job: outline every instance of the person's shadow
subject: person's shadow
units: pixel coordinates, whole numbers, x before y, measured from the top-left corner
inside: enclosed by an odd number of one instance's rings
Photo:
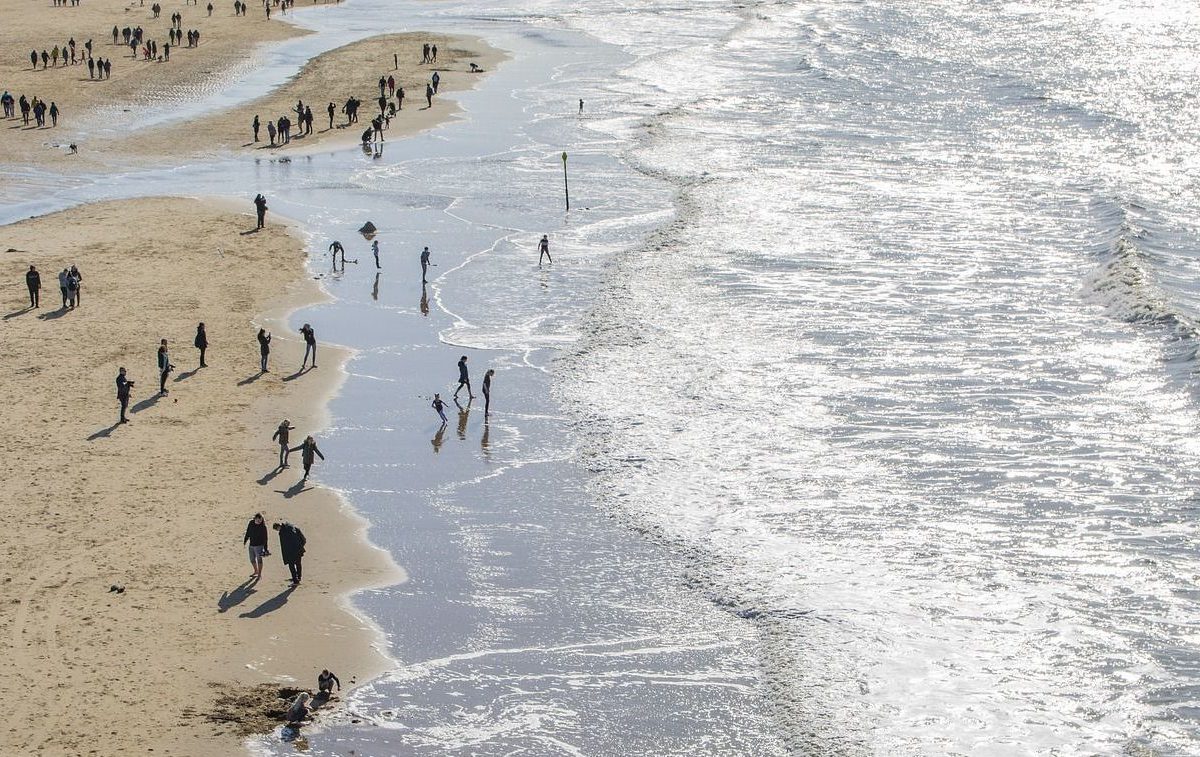
[[[71,311],[67,308],[61,308],[57,310],[44,313],[39,315],[38,318],[45,321],[58,319],[64,317]]]
[[[218,601],[218,612],[223,613],[240,604],[250,596],[255,593],[255,587],[258,582],[258,578],[250,577],[237,587],[230,591],[224,591]]]
[[[306,480],[301,479],[286,490],[276,490],[277,493],[281,493],[286,498],[292,498],[305,491],[309,490],[312,487],[308,487]]]
[[[94,441],[103,438],[108,438],[113,431],[117,429],[120,424],[119,422],[105,428],[97,431],[87,437],[87,441]]]
[[[278,466],[266,474],[257,481],[258,484],[263,485],[267,485],[285,469]]]
[[[3,320],[7,321],[25,314],[34,309],[32,306],[27,306],[27,307],[11,312],[3,316]]]
[[[287,603],[291,593],[295,590],[296,585],[291,585],[275,596],[267,600],[253,609],[247,612],[240,613],[238,618],[258,618],[268,614],[282,607]]]
[[[253,383],[260,379],[264,374],[263,372],[259,372],[248,377],[242,380],[237,383],[238,386],[245,386]]]
[[[177,383],[182,381],[195,375],[199,371],[199,367],[191,370],[180,373],[173,381]]]
[[[137,413],[150,408],[157,404],[163,395],[156,393],[137,403],[130,408],[130,413]]]
[[[296,372],[290,375],[283,377],[283,381],[292,381],[297,379],[301,377],[311,370],[313,369],[309,367],[305,367],[300,369]]]

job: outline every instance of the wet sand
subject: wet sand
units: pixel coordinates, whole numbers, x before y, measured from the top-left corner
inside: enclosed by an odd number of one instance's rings
[[[342,383],[345,354],[321,346],[320,368],[297,375],[303,344],[282,325],[289,311],[320,300],[320,291],[304,274],[304,245],[280,223],[253,234],[253,217],[219,201],[153,199],[93,204],[0,228],[5,287],[0,387],[9,401],[1,507],[7,515],[0,583],[0,647],[14,672],[0,688],[9,706],[0,753],[113,754],[226,754],[235,752],[246,723],[226,721],[219,703],[242,700],[269,682],[312,688],[320,668],[329,666],[347,684],[381,672],[387,660],[372,648],[377,632],[345,608],[347,591],[403,579],[384,552],[364,544],[364,522],[350,513],[337,495],[314,482],[299,487],[300,465],[276,473],[272,432],[282,418],[291,418],[295,444],[325,423],[324,401]],[[290,592],[273,533],[263,581],[253,584],[242,539],[247,520],[255,511],[299,524],[309,539],[303,585]],[[71,263],[83,271],[82,306],[62,311],[55,273]],[[136,382],[129,425],[118,427],[114,379],[122,364]],[[154,351],[160,338],[168,338],[176,371],[166,397],[158,398]],[[271,373],[259,376],[255,334],[260,323],[274,332]],[[43,274],[42,308],[29,310],[23,274],[32,262]],[[192,340],[197,320],[207,322],[210,367],[199,369]],[[323,444],[326,456],[338,456],[338,448]],[[331,336],[314,323],[319,341]]]

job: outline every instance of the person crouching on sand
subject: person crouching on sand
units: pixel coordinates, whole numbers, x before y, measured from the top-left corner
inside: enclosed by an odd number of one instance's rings
[[[327,698],[331,695],[334,689],[335,683],[339,692],[340,690],[340,681],[336,675],[327,669],[323,669],[318,677],[318,688],[319,694]]]
[[[288,709],[286,717],[289,723],[298,723],[310,717],[311,713],[311,709],[308,703],[310,696],[307,692],[300,692]],[[271,7],[267,6],[268,18]]]
[[[302,460],[304,472],[301,482],[306,481],[309,476],[311,468],[315,461],[316,456],[326,460],[317,446],[314,437],[310,435],[306,438],[302,444],[289,451],[300,451],[302,455]]]

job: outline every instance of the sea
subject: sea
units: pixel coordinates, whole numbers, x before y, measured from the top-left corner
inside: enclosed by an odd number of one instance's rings
[[[482,0],[472,3],[351,0],[296,15],[319,33],[263,52],[265,63],[222,92],[139,116],[159,121],[252,96],[288,77],[307,56],[377,33],[416,30],[477,34],[512,56],[457,100],[461,118],[407,141],[288,160],[238,159],[129,171],[124,182],[17,172],[24,193],[4,189],[7,220],[100,197],[161,193],[268,194],[273,209],[304,224],[313,272],[333,300],[293,316],[356,351],[321,444],[329,459],[318,474],[371,522],[370,536],[408,571],[407,583],[355,594],[352,604],[382,630],[395,669],[347,695],[344,714],[302,734],[281,731],[250,743],[256,754],[373,755],[1200,755],[1200,557],[1197,553],[1200,293],[1200,129],[1200,17],[1193,2],[1152,1],[726,0]],[[452,393],[459,355],[468,354],[475,380],[495,368],[492,414],[468,403],[442,428],[428,404],[432,392]],[[330,239],[354,240],[360,263],[335,273],[322,253]],[[376,275],[356,228],[368,219],[380,227],[383,269]],[[433,249],[434,275],[422,288],[415,261],[422,245]],[[547,233],[554,262],[538,266],[537,240]]]

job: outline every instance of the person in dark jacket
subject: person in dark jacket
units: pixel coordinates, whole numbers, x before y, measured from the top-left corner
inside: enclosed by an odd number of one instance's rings
[[[260,371],[263,373],[268,372],[268,361],[270,349],[271,334],[261,327],[257,337],[260,347]]]
[[[248,548],[248,553],[253,571],[252,577],[256,579],[261,578],[264,556],[267,552],[268,540],[268,532],[264,518],[261,513],[256,513],[247,525],[243,542]]]
[[[73,284],[70,288],[73,292],[73,302],[75,306],[81,306],[81,288],[82,276],[76,265],[72,265],[69,271],[69,277]]]
[[[494,369],[488,369],[485,373],[482,384],[482,390],[485,401],[485,419],[490,415],[490,408],[491,386],[493,377],[495,373]]]
[[[174,370],[174,366],[170,363],[167,343],[167,339],[162,339],[157,354],[157,362],[160,373],[160,395],[167,395],[169,392],[165,386],[170,373]]]
[[[469,374],[467,366],[468,357],[463,354],[458,362],[459,376],[459,383],[453,396],[456,400],[459,393],[464,386],[468,389],[468,394],[470,399],[475,399],[470,384]]]
[[[288,522],[277,523],[273,524],[273,529],[279,533],[281,559],[289,568],[293,585],[297,585],[301,582],[302,574],[302,558],[305,553],[306,538],[299,528]]]
[[[279,426],[272,436],[272,440],[277,440],[279,445],[279,464],[279,469],[288,468],[289,440],[290,431],[296,428],[290,424],[290,420],[285,419]]]
[[[310,324],[305,323],[302,327],[301,331],[305,344],[305,352],[303,357],[301,370],[303,371],[311,350],[312,358],[312,368],[317,368],[316,359],[316,347],[317,347],[314,330]]]
[[[30,298],[30,308],[36,308],[40,307],[39,295],[41,286],[40,274],[37,270],[35,266],[31,265],[26,275],[26,280]]]
[[[318,677],[318,688],[319,692],[327,697],[333,692],[335,683],[339,692],[340,690],[340,681],[336,675],[327,669],[323,669]]]
[[[200,355],[199,368],[208,367],[205,361],[205,355],[208,344],[206,333],[205,324],[200,322],[197,328],[197,332],[194,341],[194,345],[199,351]]]
[[[310,435],[297,447],[289,451],[301,451],[304,470],[304,474],[301,481],[306,481],[309,475],[311,468],[315,461],[315,457],[319,457],[323,460],[325,459],[315,442],[314,437]]]
[[[265,227],[265,215],[268,208],[266,198],[261,193],[256,195],[253,202],[256,208],[257,220],[257,228],[260,229]]]
[[[126,416],[130,396],[130,392],[135,383],[131,380],[127,379],[125,367],[120,367],[118,375],[116,379],[117,394],[117,398],[120,404],[120,412],[119,423],[123,424],[128,423]]]

